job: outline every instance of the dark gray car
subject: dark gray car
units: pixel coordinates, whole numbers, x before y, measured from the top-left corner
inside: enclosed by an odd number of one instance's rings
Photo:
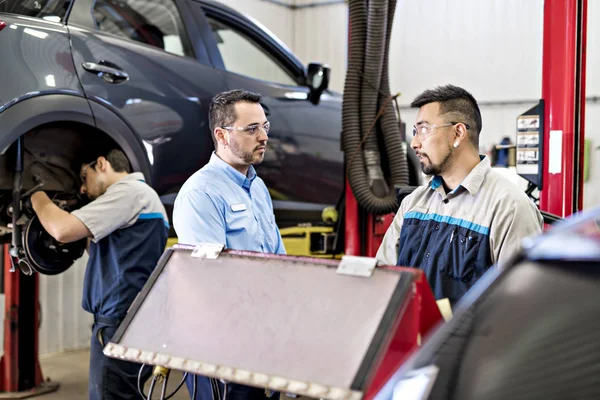
[[[280,224],[290,224],[308,217],[300,211],[317,211],[339,200],[343,186],[343,157],[339,142],[341,126],[341,95],[327,90],[330,69],[319,64],[304,65],[279,41],[248,18],[216,2],[205,0],[6,0],[0,4],[0,165],[0,236],[10,239],[13,198],[33,187],[31,168],[44,168],[57,178],[45,188],[66,199],[75,196],[78,190],[78,157],[86,148],[114,143],[124,150],[135,169],[143,172],[169,209],[180,187],[189,176],[207,162],[213,149],[207,118],[208,102],[216,93],[233,88],[242,88],[263,94],[263,106],[272,125],[267,156],[257,171],[269,187]],[[23,173],[16,174],[22,161]]]

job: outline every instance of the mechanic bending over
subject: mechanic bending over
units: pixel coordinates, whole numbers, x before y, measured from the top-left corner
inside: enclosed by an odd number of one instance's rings
[[[253,166],[263,161],[270,127],[260,102],[260,95],[240,90],[233,90],[217,94],[212,100],[209,107],[209,122],[216,151],[212,155],[208,164],[191,176],[182,187],[175,200],[173,215],[174,227],[180,243],[193,244],[208,242],[224,244],[228,249],[285,254],[285,250],[280,233],[275,221],[271,199],[265,183],[257,175]],[[226,396],[227,400],[254,400],[265,399],[265,390],[237,384],[224,384],[219,380],[189,374],[186,383],[189,391],[193,394],[194,380],[196,385],[196,399],[212,400],[215,392],[215,400]],[[279,394],[271,394],[274,399]]]
[[[482,126],[480,110],[474,97],[464,89],[450,85],[424,91],[412,102],[411,107],[419,108],[411,144],[419,159],[424,173],[432,176],[428,185],[419,187],[404,199],[375,257],[383,264],[419,267],[423,270],[437,299],[448,298],[453,306],[493,264],[502,264],[519,249],[523,238],[540,233],[543,223],[541,213],[525,193],[491,167],[489,157],[479,155],[479,136]]]
[[[157,264],[165,248],[168,235],[168,219],[164,208],[156,192],[144,182],[144,174],[137,172],[131,173],[130,165],[124,153],[119,150],[112,150],[85,161],[91,161],[81,166],[82,192],[93,201],[70,214],[56,206],[43,191],[38,191],[31,196],[32,206],[46,231],[60,242],[66,243],[90,237],[88,264],[84,281],[83,308],[94,315],[94,324],[92,329],[89,380],[89,399],[118,399],[138,397],[137,382],[140,365],[107,357],[102,352],[104,346],[112,337],[134,299],[145,283]],[[148,379],[152,369],[148,369],[143,382]],[[43,182],[45,177],[37,175],[37,179]]]

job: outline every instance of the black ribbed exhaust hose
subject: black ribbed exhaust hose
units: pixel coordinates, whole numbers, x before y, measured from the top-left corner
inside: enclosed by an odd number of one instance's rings
[[[383,71],[380,89],[379,102],[379,107],[385,107],[385,112],[378,121],[380,129],[383,133],[384,141],[390,166],[391,179],[394,185],[408,186],[410,182],[410,171],[407,159],[407,156],[401,135],[399,122],[393,102],[388,101],[390,95],[389,78],[389,49],[393,22],[397,0],[389,0],[389,5],[387,17],[387,30],[382,71]]]
[[[389,192],[382,169],[380,151],[376,126],[373,122],[378,112],[379,89],[381,85],[382,69],[386,39],[387,11],[388,7],[387,0],[378,0],[368,2],[367,26],[364,69],[361,90],[360,116],[361,122],[361,135],[364,139],[363,154],[369,182],[375,196],[383,198]]]
[[[371,190],[361,147],[361,100],[362,74],[364,70],[366,42],[367,9],[365,0],[350,0],[349,5],[350,34],[349,55],[349,60],[343,96],[342,115],[342,146],[346,158],[348,179],[352,190],[360,207],[372,214],[385,214],[398,211],[398,204],[394,189],[389,191],[384,198],[377,197]],[[392,185],[406,185],[399,179],[403,175],[401,166],[407,169],[406,158],[402,159],[392,152],[402,155],[403,151],[401,138],[398,132],[398,122],[392,107],[392,112],[386,112],[385,116],[389,121],[391,116],[395,122],[393,131],[383,129],[384,142],[388,148],[388,143],[393,143],[394,135],[400,143],[399,150],[392,146],[392,151],[386,149],[390,163]],[[391,32],[392,25],[389,12],[388,11],[387,26],[387,31]],[[385,85],[389,87],[389,79],[386,72],[383,76],[386,80]],[[385,24],[386,21],[374,21],[373,23]],[[388,57],[384,55],[384,65]],[[382,0],[370,0],[370,2],[380,1]],[[387,127],[390,123],[382,124]],[[391,104],[388,98],[387,102]]]

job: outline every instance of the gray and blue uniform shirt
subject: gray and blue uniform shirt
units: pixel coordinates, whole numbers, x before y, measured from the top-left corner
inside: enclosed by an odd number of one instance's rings
[[[89,250],[89,258],[84,282],[83,309],[100,317],[123,318],[134,299],[144,285],[157,264],[166,246],[169,225],[167,215],[158,195],[144,180],[143,174],[135,172],[128,175],[108,187],[105,193],[87,205],[72,212],[90,231],[93,235]]]
[[[540,233],[543,225],[543,218],[534,203],[510,181],[491,168],[489,158],[483,156],[481,161],[455,190],[446,194],[441,177],[434,176],[427,186],[421,186],[403,200],[397,213],[385,236],[376,256],[380,264],[418,267],[424,271],[436,299],[448,298],[452,304],[458,301],[477,280],[494,264],[502,265],[519,249],[523,238]]]

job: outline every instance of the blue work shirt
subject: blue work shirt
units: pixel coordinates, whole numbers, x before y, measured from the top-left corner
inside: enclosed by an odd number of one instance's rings
[[[173,222],[179,243],[192,245],[203,242],[222,243],[229,249],[284,254],[285,250],[274,216],[272,202],[265,184],[256,174],[255,170],[251,165],[245,176],[222,160],[213,152],[209,163],[189,178],[179,192],[175,201],[173,215]],[[227,399],[238,400],[264,399],[264,390],[237,384],[227,384]],[[207,377],[190,375],[185,382],[191,395],[194,379],[197,385],[196,398],[191,400],[213,400],[211,384]]]
[[[175,201],[173,215],[173,222],[179,243],[192,245],[203,242],[222,243],[229,249],[253,251],[267,253],[286,254],[280,233],[275,220],[272,203],[267,187],[257,175],[252,165],[245,176],[222,160],[213,152],[209,162],[187,180],[179,192]]]
[[[84,282],[82,305],[85,310],[99,317],[123,318],[134,299],[141,290],[156,266],[164,250],[168,236],[169,225],[166,212],[156,192],[144,182],[143,174],[136,172],[128,175],[108,187],[106,192],[90,203],[72,213],[85,224],[92,234],[92,241],[89,248],[89,257]]]

